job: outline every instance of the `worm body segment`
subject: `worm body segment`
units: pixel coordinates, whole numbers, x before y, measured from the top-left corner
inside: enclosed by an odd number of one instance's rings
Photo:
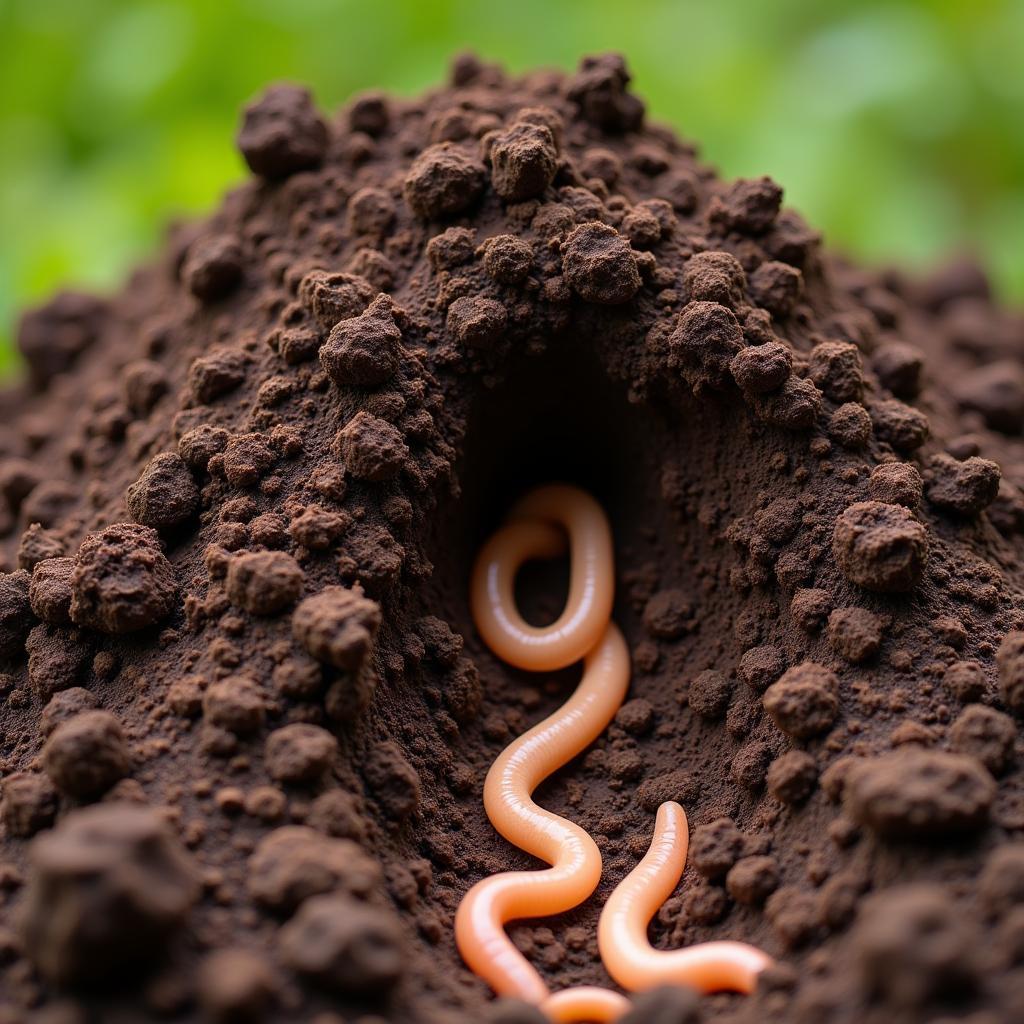
[[[509,516],[509,525],[499,530],[483,547],[475,563],[470,586],[471,610],[478,630],[485,643],[503,661],[529,671],[556,671],[581,659],[598,644],[610,619],[614,594],[614,560],[611,531],[603,511],[595,500],[576,487],[554,484],[535,490],[515,505]],[[564,553],[564,535],[568,534],[571,576],[567,603],[557,622],[542,628],[528,624],[517,611],[514,594],[515,577],[523,563],[531,558],[552,558]]]
[[[629,1009],[629,1000],[620,994],[607,989],[589,986],[577,986],[554,993],[540,1004],[541,1008],[550,1019],[558,1024],[572,1024],[585,1021],[600,1024],[617,1020]]]

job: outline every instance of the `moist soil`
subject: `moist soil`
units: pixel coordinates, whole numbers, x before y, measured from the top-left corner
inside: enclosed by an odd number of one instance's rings
[[[414,101],[366,93],[328,119],[299,87],[274,86],[246,108],[237,143],[253,174],[207,221],[173,227],[163,252],[110,298],[64,293],[24,315],[18,334],[27,380],[0,396],[0,1021],[57,1024],[154,1021],[537,1022],[536,1009],[493,1000],[458,959],[451,922],[465,890],[488,873],[534,864],[493,832],[480,805],[484,775],[501,748],[568,697],[580,669],[539,677],[499,663],[475,636],[466,601],[472,557],[514,499],[536,484],[561,479],[588,488],[608,511],[616,542],[616,609],[634,664],[629,698],[603,737],[538,791],[538,800],[589,829],[605,855],[601,889],[575,912],[509,929],[552,987],[609,983],[595,948],[602,900],[645,852],[660,801],[679,800],[691,820],[688,869],[650,928],[658,949],[723,938],[757,943],[778,960],[751,997],[660,991],[637,1000],[630,1022],[1006,1022],[1024,1019],[1024,631],[1024,318],[993,303],[983,274],[963,260],[925,279],[856,268],[826,250],[769,178],[723,182],[688,143],[648,121],[620,57],[598,56],[570,76],[544,72],[514,79],[470,56],[455,61],[448,84]],[[566,565],[531,566],[521,575],[521,605],[534,622],[553,621],[565,596]]]

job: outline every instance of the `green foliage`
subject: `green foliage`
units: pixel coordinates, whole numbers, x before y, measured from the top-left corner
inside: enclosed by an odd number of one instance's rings
[[[801,0],[521,0],[506,4],[466,0],[147,0],[0,0],[0,373],[13,363],[9,340],[16,308],[64,283],[113,288],[133,262],[153,251],[168,218],[207,210],[245,172],[232,144],[240,105],[272,78],[308,82],[328,110],[359,89],[378,87],[409,94],[440,80],[453,53],[469,47],[517,72],[539,64],[572,68],[583,53],[612,49],[624,51],[653,116],[702,144],[704,156],[730,176],[770,173],[786,186],[787,196],[831,241],[863,259],[924,265],[959,245],[978,251],[1005,297],[1024,299],[1024,6],[1016,0],[835,0],[827,4]]]

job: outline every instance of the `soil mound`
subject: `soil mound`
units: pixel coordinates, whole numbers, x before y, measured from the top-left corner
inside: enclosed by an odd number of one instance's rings
[[[174,228],[164,253],[109,300],[67,293],[24,315],[18,339],[30,370],[26,386],[0,396],[0,1021],[396,1021],[535,1021],[529,1007],[497,1006],[457,957],[451,921],[464,892],[482,876],[530,862],[493,833],[480,804],[483,776],[501,748],[563,701],[576,672],[539,679],[496,661],[473,634],[466,586],[474,553],[516,496],[549,479],[583,485],[607,508],[616,538],[618,622],[633,654],[632,693],[605,736],[537,795],[595,835],[606,864],[598,896],[561,919],[515,925],[511,935],[553,988],[608,982],[596,953],[596,918],[603,900],[646,850],[659,802],[679,800],[693,823],[688,873],[651,928],[660,949],[723,937],[757,943],[779,960],[752,997],[645,994],[633,1014],[640,1021],[993,1022],[1024,1019],[1024,787],[1020,719],[1024,711],[1024,319],[994,306],[981,273],[965,263],[922,281],[854,268],[827,252],[769,178],[724,183],[673,133],[648,123],[620,57],[586,58],[576,74],[509,77],[469,56],[456,60],[448,85],[414,101],[364,94],[327,120],[301,88],[274,86],[246,109],[238,143],[254,174],[207,221]],[[522,603],[536,622],[555,618],[565,572],[548,566],[523,573]]]

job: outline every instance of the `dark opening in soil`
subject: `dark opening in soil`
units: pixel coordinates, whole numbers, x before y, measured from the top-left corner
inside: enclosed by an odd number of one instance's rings
[[[634,663],[628,699],[646,706],[652,723],[641,739],[615,722],[587,751],[537,788],[537,802],[589,830],[603,852],[604,869],[598,891],[580,907],[555,919],[511,924],[510,935],[525,948],[533,948],[535,929],[561,947],[595,935],[599,913],[610,891],[634,865],[650,838],[655,808],[637,797],[637,785],[681,771],[694,781],[671,793],[685,804],[692,827],[729,814],[747,828],[757,805],[757,794],[740,795],[730,776],[730,764],[745,739],[724,736],[721,725],[685,712],[688,682],[707,667],[731,672],[736,598],[728,580],[732,563],[720,535],[720,510],[730,502],[748,508],[757,474],[722,474],[724,465],[768,464],[764,439],[736,416],[725,399],[672,396],[670,409],[654,401],[630,404],[625,386],[608,377],[596,353],[582,341],[559,344],[540,354],[522,355],[499,387],[475,400],[457,471],[462,492],[436,510],[428,552],[436,567],[423,599],[422,613],[440,615],[465,637],[467,652],[479,670],[483,694],[480,716],[461,728],[456,759],[472,768],[478,784],[459,801],[460,841],[470,868],[458,878],[461,891],[494,871],[543,867],[502,839],[488,823],[481,801],[482,780],[497,754],[514,738],[563,704],[580,678],[579,664],[553,674],[518,671],[495,658],[477,637],[468,608],[468,581],[476,553],[516,499],[536,486],[558,479],[584,487],[602,504],[611,521],[616,553],[615,623],[622,629]],[[552,622],[565,602],[568,564],[564,561],[525,566],[517,587],[520,610],[530,622]],[[757,911],[742,907],[722,922],[681,917],[652,923],[652,938],[664,946],[753,934]],[[583,947],[566,956],[529,955],[554,990],[576,984],[610,984],[598,958]],[[669,590],[681,604],[680,622],[669,643],[654,643],[643,616],[649,600]],[[756,721],[755,696],[737,693],[737,714]]]
[[[622,558],[621,545],[641,521],[654,514],[659,482],[650,476],[649,448],[660,431],[649,406],[630,405],[623,384],[609,379],[594,352],[582,342],[552,343],[542,355],[523,354],[501,385],[479,398],[470,416],[463,457],[457,469],[462,495],[438,516],[438,528],[444,535],[434,549],[444,552],[449,565],[437,570],[452,583],[466,584],[476,552],[517,499],[535,487],[553,481],[575,484],[590,492],[603,506],[611,521],[620,563]],[[554,597],[555,614],[564,595],[567,565],[529,566],[522,571],[524,601],[535,589]],[[533,576],[543,576],[539,587],[529,586]]]
[[[616,550],[617,596],[615,618],[632,649],[643,640],[640,610],[623,581],[643,565],[661,560],[667,578],[692,580],[692,565],[684,565],[683,547],[664,542],[680,531],[662,495],[658,467],[665,465],[664,450],[652,440],[664,435],[659,415],[649,405],[630,404],[624,386],[608,377],[595,354],[581,343],[555,345],[540,355],[523,355],[507,378],[473,408],[458,473],[462,492],[437,514],[432,554],[436,570],[431,583],[438,604],[431,608],[462,632],[481,673],[484,694],[481,721],[466,728],[461,755],[472,763],[481,782],[494,757],[511,739],[546,716],[567,699],[580,677],[579,664],[557,673],[527,673],[496,660],[476,636],[468,607],[468,580],[476,553],[516,500],[536,486],[555,481],[573,483],[589,491],[602,504],[611,521]],[[609,793],[603,782],[595,786],[582,767],[586,753],[537,789],[536,799],[554,811],[592,828],[609,807]],[[565,601],[569,561],[563,561],[528,564],[520,573],[517,588],[520,610],[529,621],[544,625],[558,616]],[[502,840],[488,823],[478,794],[465,801],[466,833],[479,838],[479,848],[499,858],[505,868],[543,867]],[[511,930],[542,924],[558,934],[575,925],[594,935],[605,887],[602,894],[554,921],[524,922]],[[487,738],[489,716],[509,722],[507,739]],[[555,989],[580,980],[550,967],[544,972]],[[591,962],[582,973],[591,983],[608,984],[600,964]],[[638,696],[645,684],[635,678],[630,694]],[[673,702],[673,695],[663,692],[656,702]],[[483,875],[466,878],[466,888]]]

